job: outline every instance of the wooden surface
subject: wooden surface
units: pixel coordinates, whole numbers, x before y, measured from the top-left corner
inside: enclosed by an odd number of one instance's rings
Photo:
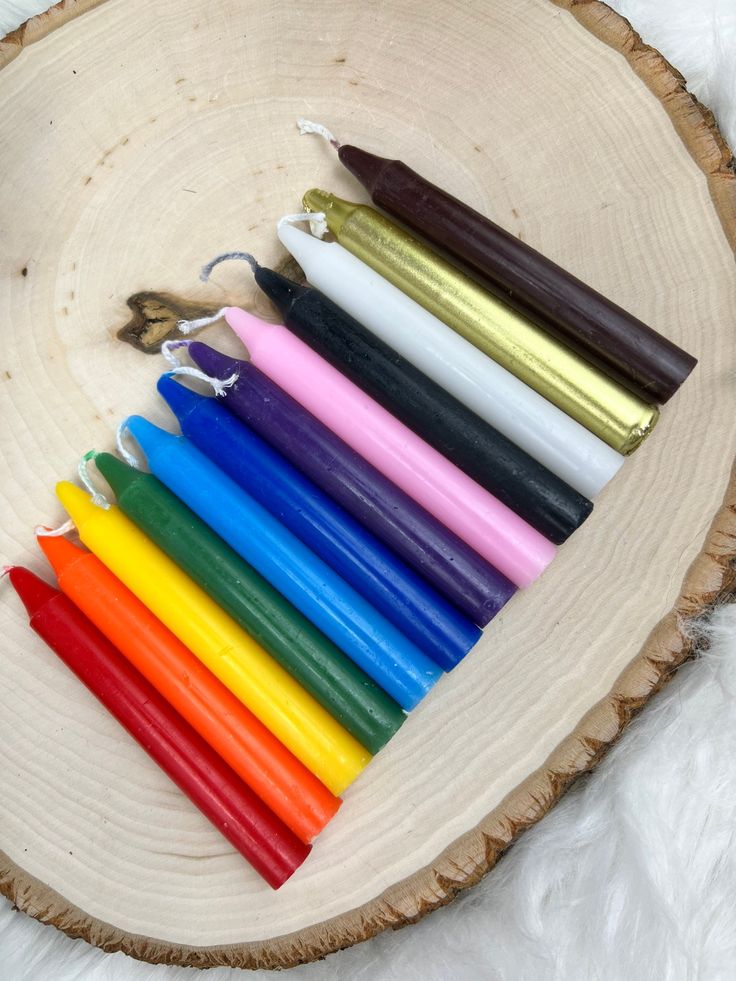
[[[734,449],[734,265],[726,233],[736,237],[733,176],[728,154],[707,113],[684,92],[676,74],[613,13],[599,3],[571,3],[575,16],[546,0],[478,0],[463,3],[410,0],[382,7],[354,2],[106,0],[63,5],[1,46],[0,124],[8,138],[0,146],[4,341],[0,380],[1,447],[4,463],[0,556],[42,570],[31,536],[34,524],[60,520],[52,484],[72,475],[83,451],[111,447],[115,424],[132,410],[171,424],[152,387],[164,364],[116,337],[131,315],[125,301],[135,292],[162,291],[206,307],[235,301],[268,313],[243,266],[220,267],[206,287],[196,279],[201,263],[222,249],[249,248],[266,264],[283,258],[273,230],[280,214],[299,209],[300,192],[315,183],[357,200],[360,191],[320,140],[297,137],[294,120],[302,114],[328,124],[340,139],[398,157],[484,211],[697,355],[701,362],[650,438],[599,499],[593,516],[565,547],[543,580],[514,600],[469,659],[441,683],[353,788],[305,867],[278,894],[269,891],[30,633],[10,589],[0,595],[1,887],[23,910],[93,943],[148,959],[202,965],[280,966],[312,958],[421,916],[482,876],[520,831],[545,813],[577,774],[594,763],[630,717],[689,651],[681,623],[731,587],[727,564],[734,553],[733,491],[701,551],[725,490]],[[238,350],[222,328],[214,328],[205,339]]]

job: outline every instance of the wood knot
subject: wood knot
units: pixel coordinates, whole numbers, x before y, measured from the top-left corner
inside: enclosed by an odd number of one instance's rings
[[[188,320],[213,315],[219,307],[209,305],[207,306],[177,297],[171,294],[146,291],[133,294],[126,300],[133,317],[115,334],[119,339],[146,353],[158,354],[165,340],[181,337],[177,324],[180,319]]]
[[[182,337],[177,325],[180,320],[190,320],[213,316],[223,304],[205,305],[166,292],[142,291],[131,295],[126,302],[132,313],[130,320],[116,332],[117,338],[146,353],[159,354],[165,341]],[[301,284],[307,281],[301,268],[293,257],[287,254],[274,268],[276,272]],[[244,306],[265,319],[274,319],[275,309],[262,293],[258,291],[254,302]]]

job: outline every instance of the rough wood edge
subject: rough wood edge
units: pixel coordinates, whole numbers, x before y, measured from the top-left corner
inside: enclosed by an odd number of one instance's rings
[[[61,0],[46,11],[31,18],[0,40],[0,70],[5,67],[20,54],[23,48],[44,37],[52,31],[104,2],[104,0]]]
[[[687,90],[685,77],[658,51],[645,43],[629,21],[598,0],[549,0],[556,6],[568,11],[593,35],[624,56],[636,74],[663,105],[684,145],[706,176],[710,192],[726,236],[732,249],[736,250],[736,158],[720,131],[712,112]]]
[[[703,548],[687,572],[676,604],[650,634],[639,654],[621,673],[608,696],[591,709],[545,762],[473,829],[448,846],[432,864],[390,887],[369,903],[330,920],[278,938],[234,944],[203,947],[176,944],[121,930],[89,915],[0,853],[0,892],[26,914],[109,952],[122,951],[143,961],[206,968],[224,965],[252,969],[285,968],[312,961],[370,938],[384,930],[402,928],[451,901],[461,891],[479,882],[520,834],[546,814],[580,775],[592,769],[617,739],[629,721],[669,679],[694,650],[690,623],[719,602],[732,599],[736,588],[736,473],[733,469],[722,507],[710,527]],[[586,29],[625,57],[635,72],[663,104],[685,146],[708,179],[710,192],[729,243],[736,251],[736,171],[733,154],[718,129],[713,114],[686,90],[684,77],[657,51],[644,43],[629,22],[599,0],[549,0],[572,14]],[[63,0],[46,13],[34,18],[0,42],[0,68],[8,64],[24,47],[105,0]]]

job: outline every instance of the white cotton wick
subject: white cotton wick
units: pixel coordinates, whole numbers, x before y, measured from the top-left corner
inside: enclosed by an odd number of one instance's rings
[[[197,379],[211,386],[217,396],[224,396],[228,388],[235,384],[239,377],[239,373],[237,371],[226,378],[222,379],[209,375],[197,368],[183,365],[178,365],[166,374],[169,377],[180,375]]]
[[[123,438],[128,432],[128,427],[129,417],[126,417],[119,425],[116,435],[116,446],[119,453],[126,463],[137,470],[142,470],[140,462],[136,456],[126,448],[123,442]]]
[[[333,135],[324,125],[310,121],[301,117],[296,124],[299,130],[300,135],[308,135],[312,134],[319,135],[332,145],[335,149],[339,149],[340,144]]]
[[[52,529],[42,525],[36,526],[34,532],[36,536],[45,537],[60,537],[74,530],[75,526],[73,520],[69,519],[55,529]]]
[[[227,388],[231,387],[239,378],[240,373],[236,372],[224,379],[208,375],[198,368],[183,364],[173,352],[176,348],[188,347],[191,342],[187,340],[174,340],[164,342],[161,349],[161,353],[172,366],[172,370],[167,373],[168,377],[179,375],[190,377],[201,381],[209,385],[214,391],[217,396],[223,396]]]
[[[309,222],[311,234],[318,239],[322,239],[328,231],[328,226],[326,220],[325,212],[304,212],[284,216],[278,221],[277,230],[282,228],[285,225],[290,225],[305,222]]]
[[[107,499],[94,485],[89,475],[87,465],[89,461],[94,459],[96,455],[96,451],[92,450],[85,454],[78,464],[78,473],[80,480],[91,496],[92,503],[105,510],[110,509],[110,504]]]
[[[11,565],[3,565],[0,569],[0,580],[6,577],[12,570],[15,567]]]
[[[172,367],[177,368],[182,366],[182,362],[174,352],[176,349],[187,348],[191,342],[188,340],[168,340],[163,343],[161,347],[161,353],[165,359]]]
[[[215,323],[224,317],[227,307],[223,307],[214,314],[210,316],[188,320],[178,320],[177,327],[181,333],[188,334]]]

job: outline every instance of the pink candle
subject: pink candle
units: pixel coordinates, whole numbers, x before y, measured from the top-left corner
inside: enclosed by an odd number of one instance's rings
[[[247,347],[254,364],[380,471],[448,527],[518,586],[526,586],[538,576],[554,557],[555,546],[437,451],[425,442],[282,326],[271,325],[238,308],[226,308],[225,318]]]

